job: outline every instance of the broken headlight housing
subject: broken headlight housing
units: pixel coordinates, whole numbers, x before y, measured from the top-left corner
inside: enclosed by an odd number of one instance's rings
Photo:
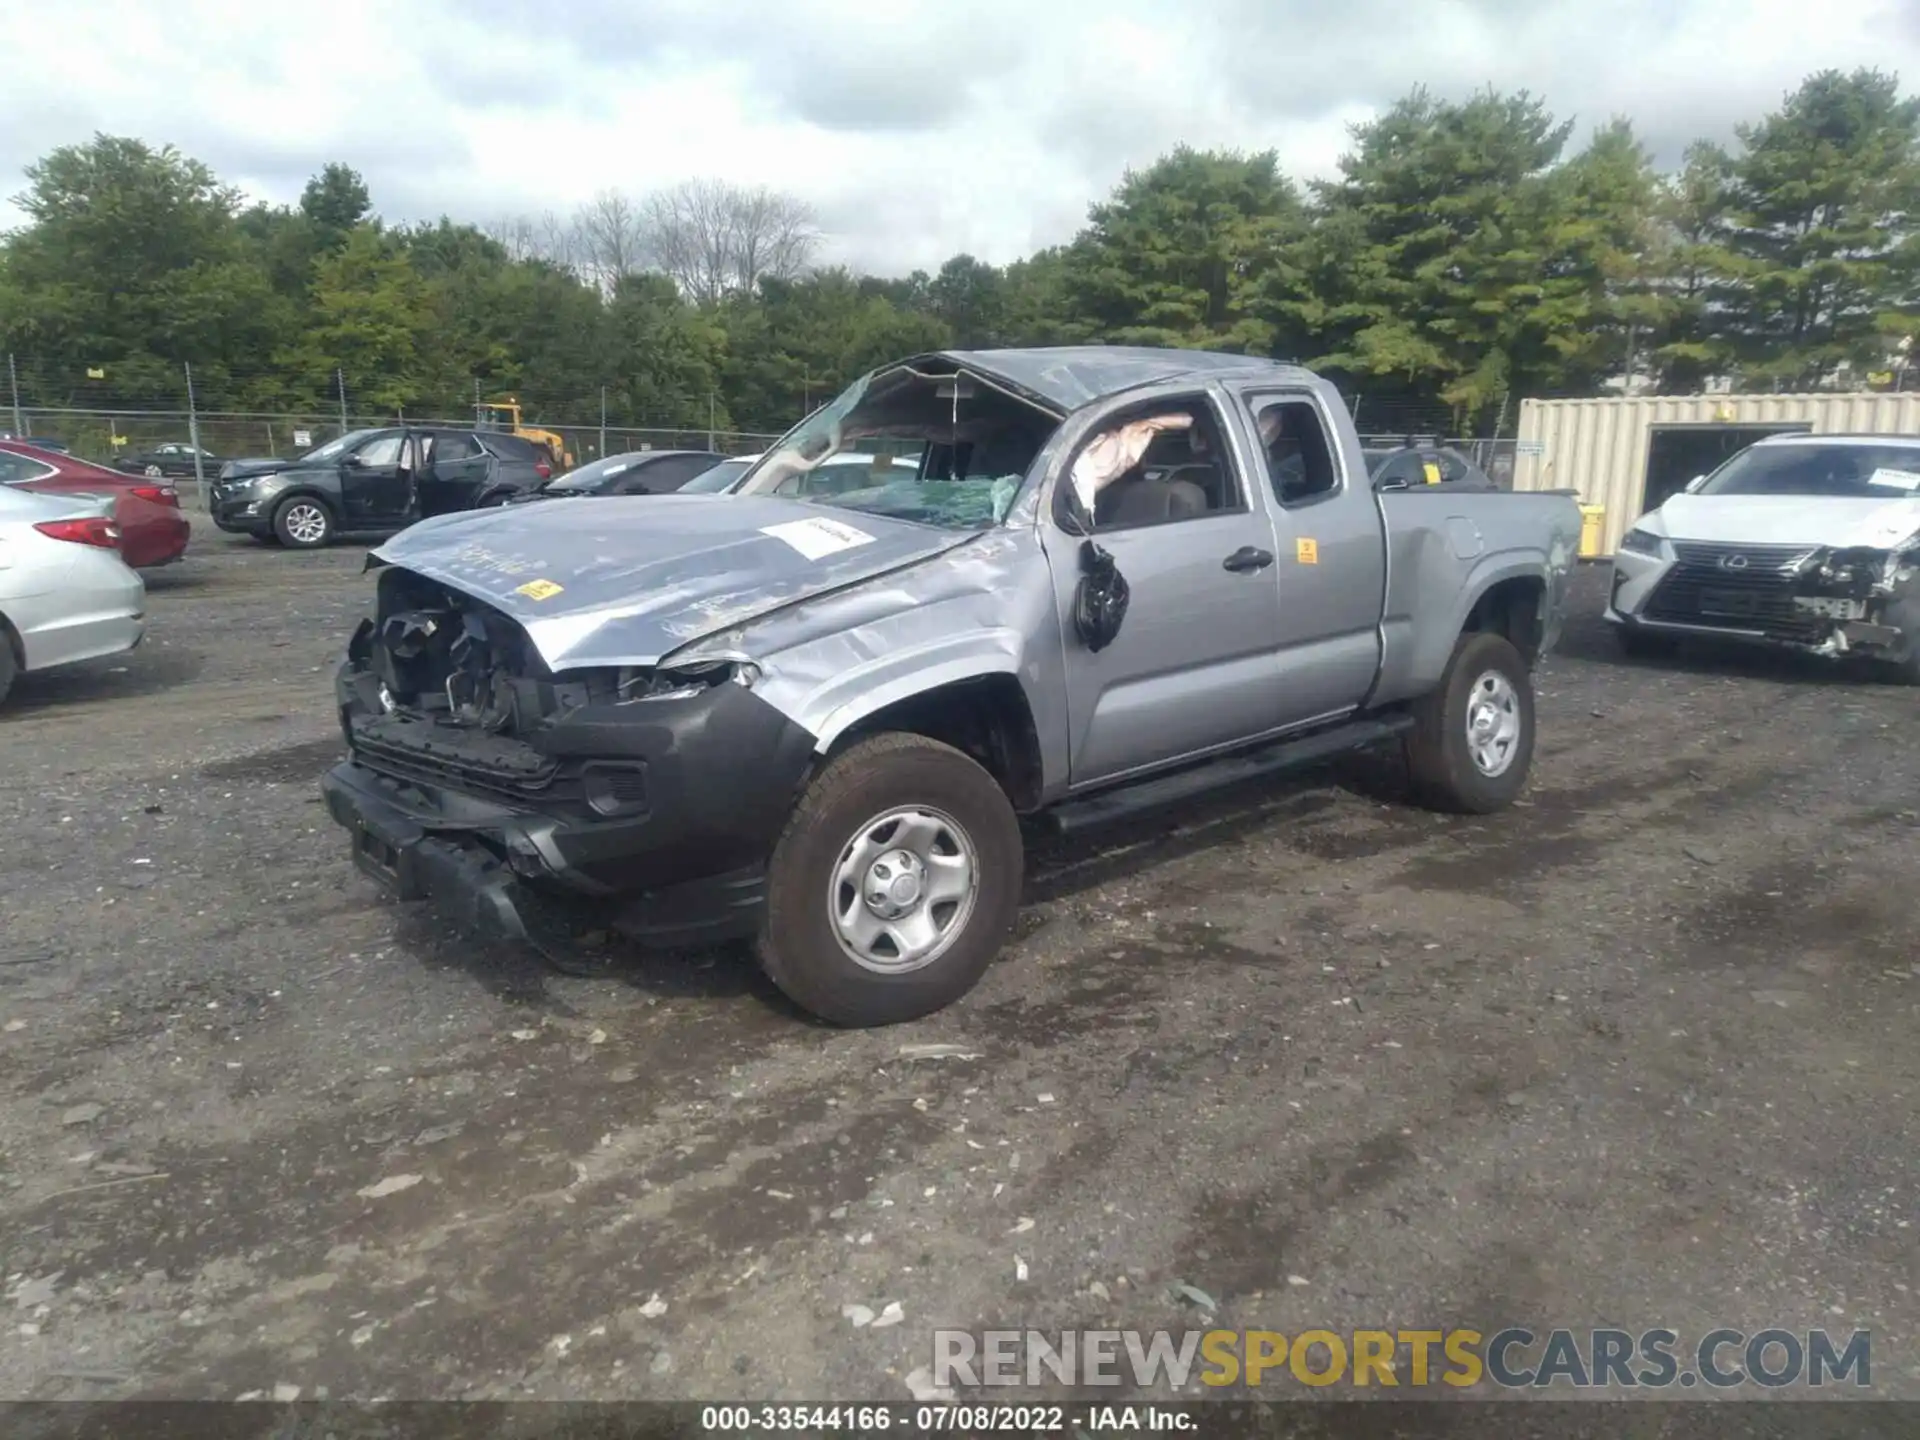
[[[668,670],[624,668],[618,673],[617,688],[620,703],[691,699],[702,695],[719,685],[731,683],[750,689],[760,678],[760,668],[749,661],[724,661]]]
[[[1655,558],[1667,558],[1667,543],[1665,538],[1637,526],[1628,531],[1621,541],[1619,548],[1623,551]]]

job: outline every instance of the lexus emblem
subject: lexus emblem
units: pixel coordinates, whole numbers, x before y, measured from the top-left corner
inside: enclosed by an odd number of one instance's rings
[[[1737,571],[1745,570],[1749,566],[1748,556],[1738,553],[1721,556],[1718,562],[1719,568],[1724,570]]]

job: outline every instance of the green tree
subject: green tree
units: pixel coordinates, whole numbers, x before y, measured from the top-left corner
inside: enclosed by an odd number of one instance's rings
[[[350,405],[362,413],[396,413],[429,395],[431,387],[422,341],[433,325],[434,293],[414,267],[402,243],[371,225],[363,224],[350,231],[340,249],[316,260],[311,296],[312,323],[306,334],[281,354],[280,361],[319,395],[327,394],[337,371],[344,377]]]
[[[1460,422],[1487,415],[1507,393],[1560,379],[1542,341],[1582,308],[1567,303],[1566,274],[1554,274],[1559,249],[1576,237],[1562,232],[1562,208],[1577,183],[1549,184],[1547,174],[1559,160],[1571,129],[1526,93],[1506,97],[1488,90],[1462,103],[1443,102],[1418,89],[1378,118],[1353,130],[1354,148],[1341,160],[1341,179],[1318,188],[1320,219],[1299,263],[1300,280],[1276,306],[1321,340],[1318,364],[1363,382],[1379,378],[1451,406]]]
[[[6,282],[0,289],[0,327],[10,348],[33,357],[72,386],[59,400],[176,405],[183,389],[182,362],[194,362],[206,399],[225,399],[233,373],[264,354],[282,316],[265,275],[234,223],[239,199],[204,166],[169,147],[156,150],[135,139],[98,135],[84,144],[60,147],[26,170],[28,189],[15,200],[31,223],[7,239]],[[89,366],[106,370],[105,389],[85,384]]]
[[[1201,151],[1182,145],[1144,170],[1128,173],[1109,200],[1091,207],[1088,226],[1066,251],[1062,280],[1076,325],[1088,337],[1119,343],[1201,347],[1261,353],[1269,349],[1276,334],[1260,303],[1267,274],[1280,247],[1299,231],[1304,219],[1297,193],[1279,171],[1275,154]]]
[[[864,291],[859,278],[844,269],[828,269],[796,281],[762,279],[758,301],[739,297],[722,312],[727,338],[725,387],[736,422],[751,430],[782,431],[861,374],[889,360],[949,346],[950,334],[937,318],[901,309],[883,294]]]
[[[927,310],[944,324],[952,337],[952,343],[959,348],[987,348],[1006,344],[1008,339],[1007,284],[1002,271],[964,253],[951,257],[928,283]]]
[[[1743,384],[1804,389],[1825,383],[1841,366],[1870,370],[1883,365],[1894,337],[1909,332],[1915,314],[1913,289],[1920,248],[1914,221],[1920,206],[1920,100],[1901,98],[1896,77],[1868,69],[1846,74],[1830,70],[1810,76],[1773,115],[1737,131],[1742,146],[1729,165],[1723,243],[1727,258],[1719,301]]]
[[[1644,264],[1648,345],[1646,356],[1660,394],[1698,393],[1710,377],[1725,369],[1731,356],[1722,315],[1722,287],[1733,263],[1720,242],[1728,208],[1727,190],[1730,159],[1718,145],[1698,141],[1687,150],[1681,172],[1663,180],[1654,201],[1652,227]]]
[[[717,315],[688,303],[670,278],[659,274],[634,274],[616,280],[607,314],[612,353],[610,406],[626,423],[696,429],[731,429],[731,416],[719,393],[728,337]]]
[[[1560,391],[1590,392],[1605,379],[1635,367],[1642,334],[1656,325],[1663,312],[1647,269],[1653,248],[1660,183],[1649,155],[1623,118],[1598,129],[1583,152],[1545,176],[1535,194],[1543,229],[1545,261],[1538,300],[1528,320],[1512,337],[1514,370],[1528,385],[1549,385]]]
[[[341,163],[329,163],[306,184],[298,208],[312,224],[323,248],[332,249],[343,243],[351,230],[372,214],[371,197],[365,182],[357,171]]]

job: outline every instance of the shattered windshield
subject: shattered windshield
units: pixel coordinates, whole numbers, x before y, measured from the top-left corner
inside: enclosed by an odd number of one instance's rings
[[[932,373],[897,367],[862,378],[794,430],[747,475],[737,494],[785,496],[837,509],[880,515],[955,530],[983,529],[1004,522],[1036,456],[1059,422],[1057,417],[964,373]]]
[[[1756,445],[1732,457],[1706,480],[1697,493],[1718,496],[1809,496],[1892,500],[1920,496],[1920,446],[1886,446],[1851,444]]]

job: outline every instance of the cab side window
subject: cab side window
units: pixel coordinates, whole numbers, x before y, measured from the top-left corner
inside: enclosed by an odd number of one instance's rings
[[[1255,398],[1251,402],[1274,496],[1284,506],[1308,504],[1336,493],[1340,486],[1339,470],[1335,463],[1333,449],[1317,408],[1311,402],[1293,398]]]
[[[1090,503],[1095,534],[1159,525],[1243,510],[1246,502],[1215,408],[1203,397],[1160,401],[1112,419],[1079,447],[1056,494],[1057,514],[1080,519]]]

